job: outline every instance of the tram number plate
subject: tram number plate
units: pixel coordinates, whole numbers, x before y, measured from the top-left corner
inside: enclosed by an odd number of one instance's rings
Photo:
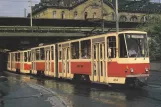
[[[118,81],[118,79],[116,78],[114,79],[112,80],[114,81]]]

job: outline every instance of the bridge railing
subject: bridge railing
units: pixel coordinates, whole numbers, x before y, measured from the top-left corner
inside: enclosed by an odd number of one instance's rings
[[[18,33],[51,33],[62,32],[60,33],[65,32],[89,32],[93,30],[94,29],[96,28],[94,27],[55,27],[41,26],[42,27],[36,26],[31,27],[29,26],[0,26],[0,33],[15,33],[13,32]],[[102,29],[103,28],[99,27],[94,31],[102,31]],[[104,31],[109,31],[109,28],[105,28]],[[121,28],[122,30],[126,29],[127,31],[127,28]],[[130,29],[131,31],[131,28]]]
[[[0,26],[0,32],[5,32],[3,33],[7,32],[5,33],[12,32],[17,32],[15,33],[20,32],[24,32],[28,33],[27,32],[29,33],[34,32],[41,33],[52,32],[50,33],[55,32],[63,32],[61,31],[66,32],[66,31],[69,32],[78,32],[87,31],[91,31],[89,30],[94,28],[92,27],[41,27],[37,26],[33,27],[27,26]]]

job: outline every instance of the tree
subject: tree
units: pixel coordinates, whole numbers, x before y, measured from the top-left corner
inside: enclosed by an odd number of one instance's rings
[[[149,42],[149,46],[150,52],[149,50],[150,56],[150,60],[161,60],[161,20],[159,16],[157,15],[152,15],[154,16],[149,16],[147,21],[139,26],[138,28],[144,31],[148,32]]]

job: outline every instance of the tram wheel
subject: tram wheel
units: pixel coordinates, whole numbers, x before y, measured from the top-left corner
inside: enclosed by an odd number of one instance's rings
[[[75,74],[73,80],[76,82],[90,82],[90,80],[89,75],[85,75]]]

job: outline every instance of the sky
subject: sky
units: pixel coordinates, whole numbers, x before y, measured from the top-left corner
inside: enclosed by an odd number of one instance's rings
[[[0,0],[0,17],[6,16],[11,17],[22,17],[26,16],[24,14],[24,10],[26,7],[26,12],[29,13],[30,11],[30,6],[29,8],[30,4],[28,1],[30,0]],[[32,0],[32,4],[34,7],[34,4],[37,4],[41,1],[39,0]]]
[[[0,17],[6,16],[11,17],[22,17],[26,16],[24,14],[24,9],[26,8],[27,11],[25,12],[28,13],[30,12],[30,3],[28,1],[30,0],[0,0]],[[32,0],[33,3],[32,3],[34,7],[34,4],[36,4],[40,2],[40,0]],[[157,2],[161,1],[161,0],[152,0],[150,1]]]

